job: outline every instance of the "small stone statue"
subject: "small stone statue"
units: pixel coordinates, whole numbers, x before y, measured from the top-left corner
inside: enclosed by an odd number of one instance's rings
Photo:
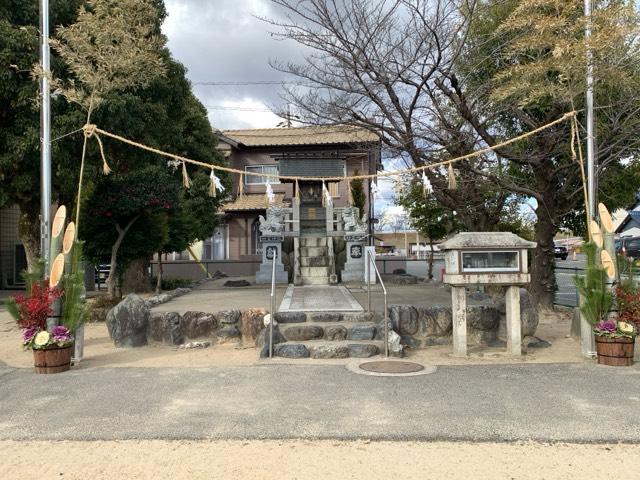
[[[282,207],[276,206],[270,206],[266,212],[267,215],[266,220],[261,214],[259,217],[260,225],[259,229],[262,235],[267,235],[280,234],[284,229],[284,221],[285,213]]]
[[[352,206],[350,207],[345,207],[342,211],[342,217],[344,225],[344,231],[347,232],[361,233],[365,233],[367,229],[367,217],[366,213],[359,219],[359,208]]]

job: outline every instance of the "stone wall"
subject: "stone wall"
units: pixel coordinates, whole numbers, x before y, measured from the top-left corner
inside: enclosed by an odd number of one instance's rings
[[[435,345],[447,345],[452,343],[452,307],[439,305],[427,307],[417,307],[410,305],[390,305],[389,310],[389,317],[392,328],[400,334],[402,343],[411,348],[422,348]],[[499,347],[506,346],[506,326],[504,297],[483,305],[467,305],[467,343],[483,346],[494,346]],[[529,294],[525,289],[521,289],[520,305],[521,309],[521,326],[523,339],[534,336],[538,323],[538,314],[533,305]]]

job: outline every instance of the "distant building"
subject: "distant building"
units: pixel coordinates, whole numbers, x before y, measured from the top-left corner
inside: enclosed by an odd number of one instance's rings
[[[640,191],[636,196],[635,202],[627,208],[626,215],[623,220],[619,224],[615,230],[615,233],[621,237],[625,236],[640,236]],[[618,210],[614,214],[614,220],[616,216],[620,216]]]
[[[260,241],[259,216],[265,214],[269,203],[265,195],[267,178],[252,175],[252,173],[265,173],[277,175],[305,177],[341,177],[354,174],[356,170],[361,174],[374,174],[380,167],[380,141],[376,135],[363,129],[345,126],[308,126],[310,127],[234,130],[218,132],[218,148],[226,156],[229,166],[245,172],[243,180],[243,195],[239,195],[238,177],[234,175],[234,183],[231,200],[222,206],[222,223],[219,231],[226,248],[226,260],[258,260],[263,248]],[[322,182],[316,180],[298,181],[300,204],[300,231],[324,235],[327,221],[322,203]],[[291,207],[296,191],[296,182],[284,180],[270,180],[275,196],[275,204]],[[326,182],[336,208],[348,205],[348,181]],[[366,197],[365,211],[372,219],[372,203],[370,199],[370,181],[363,184]]]

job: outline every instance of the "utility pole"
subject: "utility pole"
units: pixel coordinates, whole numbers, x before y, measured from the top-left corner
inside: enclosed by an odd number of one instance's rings
[[[49,38],[49,0],[40,0],[40,61],[42,72],[40,83],[41,106],[40,127],[41,161],[41,233],[40,254],[45,263],[45,274],[48,274],[51,262],[50,255],[51,201],[51,115],[50,92],[50,61]]]
[[[594,101],[593,94],[594,90],[593,67],[593,56],[590,44],[592,29],[592,4],[591,0],[585,0],[584,7],[586,21],[585,36],[587,66],[586,85],[586,114],[587,142],[586,146],[587,162],[587,185],[588,207],[589,216],[592,220],[596,218],[597,191],[597,184],[595,158],[594,106]]]

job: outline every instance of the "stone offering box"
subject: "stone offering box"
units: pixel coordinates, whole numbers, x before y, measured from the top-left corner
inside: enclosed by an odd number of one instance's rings
[[[536,243],[525,240],[512,233],[506,232],[463,232],[438,245],[439,249],[445,253],[445,274],[442,282],[452,285],[453,333],[454,356],[467,356],[466,333],[466,286],[475,285],[499,285],[506,286],[507,348],[512,355],[521,355],[520,306],[519,300],[520,294],[519,287],[530,282],[530,276],[528,270],[528,249],[536,248]]]

